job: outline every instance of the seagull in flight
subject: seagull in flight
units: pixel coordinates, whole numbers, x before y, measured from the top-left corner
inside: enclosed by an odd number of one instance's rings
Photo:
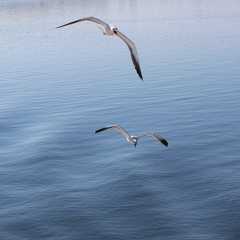
[[[151,133],[143,134],[139,136],[132,136],[127,133],[121,126],[117,125],[110,125],[95,131],[95,134],[109,129],[114,128],[121,132],[126,138],[129,143],[134,145],[134,147],[136,147],[138,139],[145,136],[151,136],[155,138],[161,142],[161,143],[167,147],[168,147],[168,142],[162,137],[154,133]]]
[[[116,26],[110,25],[94,17],[87,17],[85,18],[79,19],[75,21],[62,25],[56,28],[66,27],[64,26],[66,26],[80,22],[87,21],[93,22],[97,24],[99,28],[104,35],[113,36],[117,36],[126,43],[130,51],[132,61],[139,76],[143,81],[142,73],[141,72],[139,60],[136,48],[134,43],[117,29]]]

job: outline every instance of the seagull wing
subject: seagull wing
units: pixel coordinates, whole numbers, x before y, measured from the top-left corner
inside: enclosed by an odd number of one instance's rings
[[[143,80],[142,74],[141,72],[139,60],[137,52],[137,50],[134,43],[123,34],[119,31],[117,30],[116,29],[115,34],[126,43],[130,51],[132,60],[136,70],[140,78]]]
[[[146,136],[151,136],[155,138],[161,142],[161,143],[167,147],[168,147],[168,142],[162,137],[154,133],[146,133],[148,134],[143,134],[137,137],[140,138]]]
[[[92,17],[87,17],[85,18],[79,19],[75,21],[62,25],[56,28],[66,27],[64,26],[66,26],[80,22],[85,21],[90,21],[101,25],[105,27],[105,26],[109,25],[99,19]]]
[[[126,138],[131,139],[131,137],[121,126],[117,125],[109,125],[111,126],[107,126],[98,130],[97,130],[94,132],[95,134],[109,129],[114,128],[116,129],[126,136]]]

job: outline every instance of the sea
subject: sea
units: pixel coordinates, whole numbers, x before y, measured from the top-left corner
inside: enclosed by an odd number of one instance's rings
[[[240,1],[163,0],[0,0],[0,240],[182,240],[240,240]],[[109,24],[113,24],[136,45],[143,77],[143,82],[135,70],[128,47],[120,38],[103,35],[93,22],[83,22],[57,29],[56,27],[78,19],[91,16],[96,17]],[[138,140],[137,148],[127,142],[125,136],[114,128],[94,135],[96,130],[109,125],[121,125],[129,134],[137,136],[146,133],[157,133],[168,141],[170,147],[165,147],[153,137],[145,137]]]

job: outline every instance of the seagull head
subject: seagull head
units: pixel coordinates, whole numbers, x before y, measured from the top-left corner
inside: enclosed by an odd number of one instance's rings
[[[117,27],[113,25],[109,27],[111,28],[111,29],[116,35],[117,33]]]
[[[136,137],[132,137],[133,144],[136,149],[137,143],[138,138]]]

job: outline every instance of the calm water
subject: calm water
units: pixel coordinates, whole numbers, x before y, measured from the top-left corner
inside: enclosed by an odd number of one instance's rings
[[[82,0],[22,1],[1,1],[0,6],[0,148],[0,239],[160,239],[219,239],[240,239],[240,92],[240,69],[239,65],[240,47],[240,4],[238,0],[222,1],[178,1],[138,0],[86,1]],[[113,24],[136,43],[140,60],[144,82],[139,79],[132,64],[128,49],[119,39],[103,36],[92,23],[83,23],[59,29],[55,27],[85,16],[94,16]],[[152,138],[141,138],[136,149],[117,131],[112,130],[94,135],[94,130],[111,124],[119,124],[132,134],[155,132],[168,139],[170,147],[166,148]]]

